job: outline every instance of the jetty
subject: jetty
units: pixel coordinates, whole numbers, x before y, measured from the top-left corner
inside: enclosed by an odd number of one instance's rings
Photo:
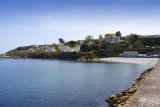
[[[130,98],[129,98],[128,102],[123,106],[126,107],[160,107],[160,60],[159,60],[155,67],[154,67],[150,73],[139,88],[138,89],[134,95]]]

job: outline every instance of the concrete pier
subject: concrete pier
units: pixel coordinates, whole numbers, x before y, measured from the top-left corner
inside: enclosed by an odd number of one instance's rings
[[[145,79],[143,83],[138,89],[134,95],[128,100],[127,104],[124,105],[124,107],[160,107],[160,59],[158,62],[147,78]]]

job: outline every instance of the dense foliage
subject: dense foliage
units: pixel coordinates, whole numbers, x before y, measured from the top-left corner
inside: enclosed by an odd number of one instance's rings
[[[64,43],[65,41],[61,38],[59,38],[59,43]]]
[[[19,50],[17,51],[22,50],[29,50],[27,49],[31,48],[31,46],[26,46],[22,47],[19,47],[15,50]]]
[[[160,45],[160,37],[141,37],[140,39],[143,45],[146,46],[151,46]]]
[[[121,32],[119,31],[117,31],[116,34],[117,37],[121,37]]]
[[[81,50],[83,52],[88,52],[92,50],[92,46],[88,43],[84,43],[81,47],[80,51]]]

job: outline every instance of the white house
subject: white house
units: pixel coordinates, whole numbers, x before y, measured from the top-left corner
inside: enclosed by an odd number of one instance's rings
[[[65,49],[62,51],[67,52],[73,52],[73,49],[67,48],[69,49]]]
[[[115,43],[120,43],[120,37],[116,37],[115,39]]]
[[[31,52],[35,52],[36,50],[32,48],[28,49],[29,54]]]
[[[42,53],[48,53],[56,51],[54,47],[53,48],[46,46],[41,46],[41,47],[36,49],[37,52]]]
[[[55,52],[56,50],[53,46],[52,48],[48,48],[48,53]]]
[[[109,35],[111,36],[106,36],[105,41],[105,43],[120,43],[120,37],[116,37],[116,35]]]
[[[73,49],[73,51],[80,51],[80,46],[75,46]]]
[[[71,48],[67,46],[59,46],[60,51],[63,52],[75,52],[80,51],[80,46],[76,46],[73,48]]]
[[[66,46],[59,46],[60,51],[63,52],[65,50],[70,49],[70,47]]]

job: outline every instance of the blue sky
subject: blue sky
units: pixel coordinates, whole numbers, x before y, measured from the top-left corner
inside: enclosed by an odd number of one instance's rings
[[[145,35],[150,34],[160,34],[160,16],[159,12],[160,8],[160,0],[0,0],[0,54],[5,52],[11,49],[21,46],[36,44],[47,44],[58,43],[58,38],[62,38],[66,41],[73,40],[84,39],[88,35],[92,35],[96,38],[98,38],[99,34],[111,33],[115,33],[117,31],[121,31],[123,35],[127,35],[133,33]]]

